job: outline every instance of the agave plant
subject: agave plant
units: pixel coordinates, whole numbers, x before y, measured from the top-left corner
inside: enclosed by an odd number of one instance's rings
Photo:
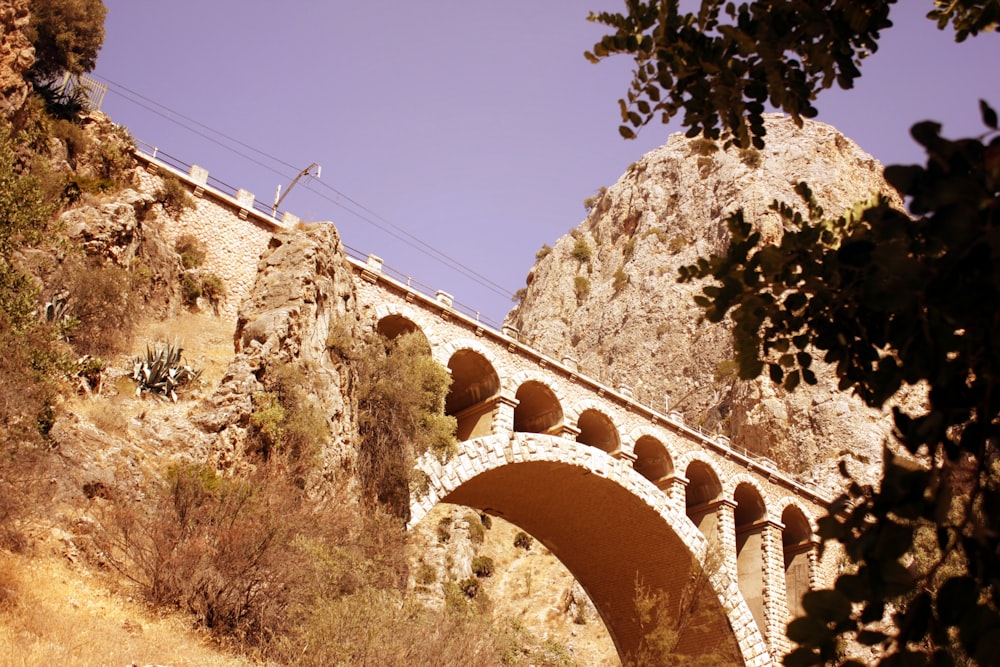
[[[161,395],[177,402],[176,389],[182,385],[196,380],[201,375],[201,370],[182,363],[181,348],[176,340],[171,344],[166,344],[163,348],[151,347],[147,344],[145,358],[137,357],[133,365],[132,379],[138,383],[137,395],[145,391]]]

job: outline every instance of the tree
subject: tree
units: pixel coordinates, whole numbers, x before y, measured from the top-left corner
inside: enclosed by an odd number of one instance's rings
[[[448,371],[433,359],[426,338],[419,332],[402,334],[390,340],[377,333],[365,341],[352,363],[357,376],[356,393],[358,400],[360,442],[358,456],[358,471],[364,498],[378,503],[406,522],[409,518],[410,485],[413,481],[415,460],[428,451],[444,461],[457,451],[455,437],[456,419],[444,414],[444,404],[451,381]]]
[[[678,0],[626,0],[628,13],[591,13],[589,19],[615,29],[584,55],[593,62],[615,54],[633,55],[637,66],[626,98],[619,101],[623,123],[618,130],[628,139],[657,116],[665,123],[682,111],[689,138],[702,134],[711,139],[722,138],[740,147],[763,147],[765,103],[789,114],[798,122],[818,114],[813,102],[820,91],[835,85],[848,90],[860,73],[860,61],[877,50],[880,31],[892,27],[888,14],[895,0],[811,0],[731,2],[702,0],[698,13],[680,13]],[[959,41],[996,26],[1000,19],[1000,3],[995,0],[937,0],[928,16],[942,27],[952,24]]]
[[[31,70],[31,77],[37,83],[46,82],[65,72],[76,76],[93,70],[104,38],[104,21],[107,10],[101,0],[31,0],[31,19],[29,27],[29,37],[35,49],[35,62]]]
[[[937,123],[916,124],[910,133],[928,154],[927,165],[888,166],[884,176],[909,201],[909,214],[891,208],[884,197],[860,203],[843,216],[831,217],[816,204],[806,183],[797,187],[807,213],[777,201],[772,207],[785,221],[785,233],[778,245],[766,246],[740,210],[728,219],[732,240],[725,256],[703,259],[681,271],[681,280],[715,279],[697,299],[709,321],[730,317],[741,378],[750,379],[764,373],[788,390],[817,380],[811,366],[816,353],[835,366],[841,389],[854,391],[870,406],[881,407],[906,384],[927,387],[927,409],[916,412],[893,408],[895,451],[887,447],[879,486],[850,485],[820,522],[821,538],[842,542],[853,565],[830,590],[812,591],[802,600],[806,615],[789,625],[789,637],[800,645],[785,660],[791,666],[841,661],[838,647],[845,639],[884,649],[881,664],[1000,664],[1000,462],[1000,206],[1000,133],[995,110],[981,101],[984,135],[967,139],[945,140]],[[863,58],[877,48],[880,31],[890,27],[891,1],[807,0],[735,3],[703,0],[697,13],[680,14],[677,1],[647,2],[628,0],[628,14],[591,14],[591,19],[615,28],[586,56],[595,61],[617,52],[635,56],[637,68],[626,100],[621,100],[624,137],[658,116],[665,121],[682,111],[689,135],[724,140],[727,146],[764,145],[764,103],[789,113],[797,122],[814,115],[817,92],[834,85],[850,88]],[[942,28],[952,25],[959,41],[998,26],[1000,9],[998,0],[935,2],[928,16]]]

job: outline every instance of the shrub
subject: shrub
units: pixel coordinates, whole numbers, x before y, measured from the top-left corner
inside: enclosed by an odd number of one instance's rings
[[[184,234],[177,237],[174,246],[175,250],[180,256],[181,262],[184,269],[195,269],[200,267],[204,262],[207,254],[203,244],[198,238],[190,234]]]
[[[206,273],[200,275],[201,289],[201,295],[206,298],[217,312],[219,306],[226,296],[226,290],[223,280],[217,275],[213,273]]]
[[[752,168],[756,168],[760,166],[762,162],[762,155],[758,149],[751,147],[740,149],[739,156],[742,163],[748,167]]]
[[[513,543],[514,547],[525,550],[525,551],[530,550],[533,542],[533,538],[523,531],[519,531],[515,536]]]
[[[68,312],[76,321],[66,333],[76,353],[104,357],[108,357],[124,351],[131,343],[133,333],[139,317],[139,309],[133,301],[133,285],[128,271],[113,264],[106,264],[95,258],[72,260],[66,262],[61,281],[65,284],[67,291]]]
[[[427,586],[436,583],[437,579],[437,570],[432,566],[426,563],[421,563],[415,576],[415,580],[417,584]]]
[[[193,272],[186,272],[181,277],[181,295],[183,303],[191,309],[196,305],[198,300],[202,295],[202,284],[199,275]]]
[[[670,239],[667,250],[672,254],[675,254],[687,246],[689,242],[682,235],[676,235]]]
[[[615,272],[612,285],[613,289],[616,294],[629,284],[629,277],[622,267],[619,267]]]
[[[469,511],[463,517],[469,528],[470,539],[473,544],[482,544],[485,538],[485,529],[478,513]]]
[[[495,567],[493,559],[486,556],[477,556],[472,560],[471,568],[474,575],[478,578],[484,578],[489,577],[493,574]]]
[[[543,243],[542,247],[536,252],[535,257],[536,261],[540,261],[546,257],[551,253],[552,249],[548,244]]]
[[[436,527],[436,534],[439,543],[448,543],[451,538],[451,525],[452,521],[451,517],[443,517],[438,523]]]
[[[458,587],[467,598],[472,599],[476,598],[481,589],[481,585],[477,578],[467,578],[458,582]]]
[[[314,467],[324,444],[331,434],[323,412],[310,395],[308,374],[298,367],[290,364],[278,364],[268,370],[263,382],[269,391],[256,393],[252,398],[254,409],[251,419],[249,442],[251,450],[260,454],[266,462],[278,453],[289,468],[299,487],[305,485],[305,477]]]
[[[382,503],[402,518],[408,517],[410,490],[416,458],[429,451],[443,462],[456,451],[455,431],[457,423],[455,418],[444,414],[444,402],[451,380],[448,371],[431,357],[427,339],[419,331],[400,335],[390,341],[376,333],[366,341],[353,363],[357,378],[360,443],[358,459],[358,471],[365,500]]]
[[[571,251],[572,256],[581,262],[586,262],[590,260],[592,256],[592,250],[583,235],[576,237],[574,245]]]
[[[138,585],[148,601],[189,611],[205,628],[253,643],[263,642],[271,632],[286,627],[285,616],[296,583],[301,583],[304,577],[300,551],[292,547],[294,536],[306,524],[297,494],[275,476],[252,479],[223,479],[207,466],[187,463],[169,468],[164,486],[142,505],[118,502],[104,519],[96,541],[108,563]]]
[[[104,38],[104,19],[107,10],[101,0],[46,0],[31,2],[31,17],[28,33],[35,50],[35,61],[30,72],[32,79],[38,82],[49,81],[64,72],[76,75],[93,70]]]
[[[601,200],[605,195],[607,191],[607,187],[602,186],[595,194],[585,199],[583,203],[585,208],[589,211],[599,204]]]
[[[186,186],[176,177],[172,175],[167,175],[162,178],[162,186],[157,194],[157,198],[163,206],[164,210],[169,214],[175,217],[179,216],[186,210],[193,208],[196,202],[188,191]]]
[[[636,242],[635,236],[631,236],[623,248],[623,256],[625,260],[629,259],[633,256]]]
[[[326,341],[326,348],[331,355],[335,355],[342,360],[352,360],[355,355],[356,338],[354,328],[345,316],[331,316],[328,327],[328,333]]]
[[[138,357],[133,361],[132,379],[138,383],[137,393],[148,392],[169,398],[176,402],[178,398],[176,390],[184,385],[197,380],[201,373],[201,369],[195,370],[190,365],[182,364],[182,350],[176,340],[173,344],[166,344],[161,348],[151,347],[147,344],[145,357]]]
[[[512,302],[520,304],[527,295],[527,287],[522,287],[517,290],[512,296]]]
[[[591,284],[589,278],[585,276],[577,275],[574,279],[574,292],[578,302],[582,301],[589,295]]]

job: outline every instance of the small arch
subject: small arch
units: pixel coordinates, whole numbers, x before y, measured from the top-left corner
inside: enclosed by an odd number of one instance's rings
[[[393,313],[379,319],[376,325],[377,332],[388,340],[393,340],[399,336],[408,333],[419,331],[423,333],[419,326],[412,320],[398,313]]]
[[[802,596],[810,590],[811,576],[811,561],[810,554],[813,548],[812,531],[809,520],[803,511],[795,505],[788,505],[784,510],[781,517],[784,528],[782,532],[782,541],[787,610],[789,619],[803,615]]]
[[[519,386],[515,395],[517,402],[514,412],[514,430],[518,432],[524,432],[548,434],[559,431],[563,422],[563,412],[562,407],[554,391],[543,382],[529,380]]]
[[[577,420],[577,426],[579,430],[576,441],[602,450],[610,454],[620,451],[620,439],[617,427],[607,415],[600,411],[592,408],[582,411]]]
[[[767,516],[766,506],[758,489],[750,483],[743,482],[737,485],[734,495],[735,508],[734,515],[738,585],[762,633],[767,630],[764,597],[765,578],[763,542]]]
[[[685,502],[687,515],[707,539],[712,540],[716,534],[718,519],[717,512],[722,495],[722,486],[716,473],[710,465],[700,460],[692,460],[684,473],[688,480],[685,490]]]
[[[500,392],[500,379],[495,369],[488,359],[478,352],[470,349],[459,349],[449,359],[448,366],[452,379],[452,383],[445,401],[445,411],[447,415],[455,416],[458,423],[456,437],[461,441],[490,434],[492,429],[493,400]]]
[[[634,449],[635,459],[633,466],[638,473],[658,486],[673,475],[673,463],[667,448],[661,441],[650,435],[642,435],[635,443]]]

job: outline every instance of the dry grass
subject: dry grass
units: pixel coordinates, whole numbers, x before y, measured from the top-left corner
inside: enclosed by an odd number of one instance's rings
[[[176,339],[182,344],[184,357],[189,364],[203,370],[198,384],[203,387],[214,388],[223,376],[227,366],[234,356],[234,347],[233,338],[235,326],[233,322],[205,313],[186,312],[166,320],[147,323],[139,329],[145,334],[145,339],[135,341],[133,345],[133,355],[144,353],[147,342],[171,342]]]
[[[97,579],[69,569],[62,560],[53,558],[30,560],[0,551],[0,665],[14,667],[48,665],[71,667],[119,666],[133,664],[168,664],[172,666],[243,667],[261,664],[250,660],[228,655],[210,645],[205,636],[190,629],[190,618],[174,615],[151,615],[147,609],[126,596],[109,591]]]

